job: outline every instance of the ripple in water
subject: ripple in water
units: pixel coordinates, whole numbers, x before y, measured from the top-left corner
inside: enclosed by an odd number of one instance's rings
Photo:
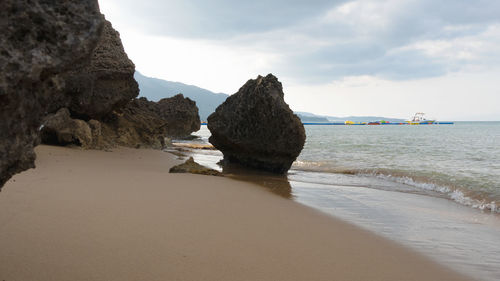
[[[289,172],[287,182],[291,187],[290,198],[411,247],[446,265],[480,280],[500,280],[500,206],[500,122],[458,122],[452,125],[408,126],[306,126],[307,137],[305,147]],[[220,169],[216,164],[223,156],[219,151],[196,151],[191,153],[200,164]],[[196,142],[207,142],[210,134],[205,125],[196,134],[201,137]]]

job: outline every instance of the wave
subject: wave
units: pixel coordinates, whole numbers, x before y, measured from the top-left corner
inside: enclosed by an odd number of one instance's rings
[[[449,175],[446,175],[435,172],[411,171],[396,169],[384,169],[380,168],[368,169],[355,169],[347,167],[333,167],[329,162],[299,161],[295,161],[292,167],[295,172],[316,172],[330,174],[339,174],[373,178],[388,182],[396,183],[418,189],[417,190],[407,189],[398,189],[394,191],[411,192],[424,191],[426,195],[432,195],[432,192],[463,205],[484,211],[489,211],[493,213],[500,213],[500,206],[496,203],[500,201],[497,194],[471,188],[475,184],[466,179],[458,180]],[[363,185],[370,188],[392,190],[389,188],[380,186],[376,184]]]
[[[327,161],[308,161],[298,160],[293,163],[291,173],[299,172],[317,172],[327,174],[337,174],[350,176],[363,177],[380,180],[376,183],[370,180],[364,181],[362,185],[355,181],[352,183],[346,183],[341,180],[340,185],[364,186],[370,188],[422,194],[447,198],[463,205],[478,209],[484,211],[490,211],[493,213],[500,213],[500,186],[497,191],[488,192],[487,184],[476,182],[474,180],[460,179],[456,179],[451,175],[442,174],[435,172],[411,171],[399,169],[365,168],[357,168],[345,167],[340,164]],[[180,140],[175,142],[181,142],[199,144],[208,144],[208,137],[204,135],[192,140]],[[197,149],[195,153],[199,155],[207,155],[220,157],[221,153],[217,150],[201,150]],[[306,179],[312,183],[331,184],[331,181],[315,182],[319,179],[310,177]],[[402,184],[403,188],[399,188]]]

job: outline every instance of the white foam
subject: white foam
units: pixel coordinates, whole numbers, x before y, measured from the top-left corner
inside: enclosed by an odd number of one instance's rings
[[[467,196],[461,191],[458,189],[431,183],[418,182],[410,177],[406,176],[401,177],[390,175],[373,172],[366,175],[373,176],[378,178],[395,182],[419,188],[420,189],[428,191],[434,191],[446,195],[450,199],[454,201],[463,205],[478,209],[484,211],[490,211],[493,213],[500,213],[500,206],[497,206],[495,201],[488,202],[485,200],[480,200],[471,198]]]

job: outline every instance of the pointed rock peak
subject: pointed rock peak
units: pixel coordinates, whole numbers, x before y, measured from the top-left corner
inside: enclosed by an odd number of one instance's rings
[[[274,75],[270,74],[265,77],[259,76],[255,79],[250,80],[242,86],[238,92],[228,98],[224,103],[219,106],[213,114],[208,117],[208,127],[212,134],[209,140],[217,149],[221,150],[226,161],[240,163],[246,166],[278,173],[285,173],[302,150],[305,140],[305,131],[301,121],[291,110],[288,105],[284,103],[282,85]]]

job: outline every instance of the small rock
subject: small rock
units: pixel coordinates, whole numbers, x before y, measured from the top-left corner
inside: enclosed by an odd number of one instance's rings
[[[197,163],[196,163],[192,157],[191,157],[184,163],[170,168],[169,172],[172,173],[185,173],[200,174],[205,175],[220,176],[224,176],[221,172],[208,168]]]
[[[88,124],[84,121],[76,119],[71,119],[68,108],[62,108],[56,113],[47,116],[40,131],[40,134],[42,142],[47,144],[68,145],[72,144],[74,145],[78,145],[84,148],[90,148],[92,145],[92,131]]]

